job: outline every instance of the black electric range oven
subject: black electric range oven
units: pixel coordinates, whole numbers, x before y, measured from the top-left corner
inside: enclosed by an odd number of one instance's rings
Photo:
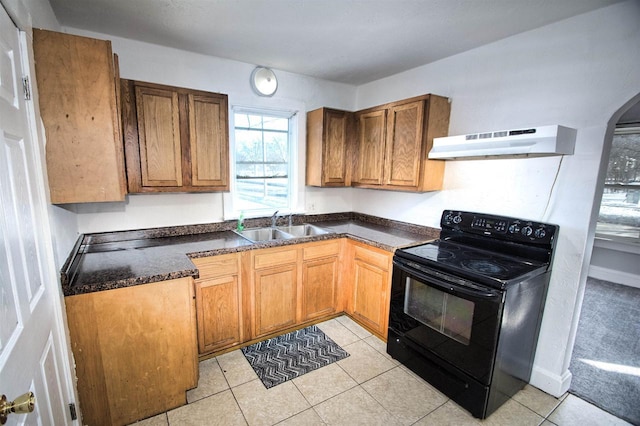
[[[558,226],[514,218],[476,213],[446,210],[442,213],[440,238],[430,243],[398,250],[394,254],[387,352],[478,418],[484,419],[529,382],[546,296]]]

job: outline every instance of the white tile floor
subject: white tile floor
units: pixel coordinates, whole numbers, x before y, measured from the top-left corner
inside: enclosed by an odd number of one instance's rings
[[[318,325],[328,336],[350,353],[350,357],[267,390],[255,374],[239,350],[201,362],[199,386],[187,393],[188,405],[136,423],[137,426],[230,425],[428,425],[560,425],[599,425],[626,425],[629,424],[572,395],[567,395],[557,399],[531,386],[526,387],[483,422],[475,419],[445,396],[387,355],[384,343],[347,317],[343,316]]]

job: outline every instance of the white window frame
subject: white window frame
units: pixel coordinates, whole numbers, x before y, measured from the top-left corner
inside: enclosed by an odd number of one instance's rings
[[[634,236],[626,235],[622,235],[614,230],[610,232],[605,231],[599,227],[601,221],[598,219],[596,227],[596,237],[601,239],[636,244],[640,244],[640,229],[635,232]],[[632,127],[626,128],[622,127],[615,130],[615,135],[632,134],[640,134],[640,127]],[[639,189],[637,185],[633,184],[616,184],[618,185],[611,184],[610,187],[614,187],[622,189],[628,188]],[[602,208],[604,197],[604,191],[608,184],[603,185],[603,192],[600,204],[601,209]],[[629,231],[624,233],[630,233]]]
[[[289,207],[277,210],[279,215],[283,215],[302,212],[300,205],[304,202],[300,189],[305,184],[300,182],[300,176],[304,176],[304,161],[300,162],[300,156],[305,154],[299,147],[304,144],[304,135],[301,135],[299,129],[304,127],[306,123],[299,123],[302,115],[298,113],[299,109],[285,108],[281,109],[249,106],[233,105],[230,109],[229,119],[230,131],[229,141],[230,159],[230,192],[223,195],[224,220],[230,220],[237,219],[242,213],[245,218],[270,216],[275,212],[274,208],[257,209],[246,211],[242,211],[235,206],[236,181],[235,113],[250,113],[285,118],[289,119],[289,154],[288,175]]]

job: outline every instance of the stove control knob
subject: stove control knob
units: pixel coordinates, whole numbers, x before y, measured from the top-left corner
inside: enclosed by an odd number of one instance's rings
[[[453,221],[455,224],[459,224],[462,220],[462,217],[460,215],[456,215],[458,216],[453,217]]]
[[[532,226],[526,226],[522,228],[521,233],[525,236],[531,236],[533,232],[533,229],[530,227]]]
[[[534,235],[537,238],[544,238],[546,234],[546,231],[543,229],[545,228],[539,228],[535,230]]]
[[[520,226],[517,224],[511,224],[508,229],[510,234],[516,234],[520,232]]]

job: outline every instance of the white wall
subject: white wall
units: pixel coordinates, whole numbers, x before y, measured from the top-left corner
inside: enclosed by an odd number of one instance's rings
[[[571,156],[528,159],[447,161],[443,191],[422,195],[363,190],[354,190],[354,206],[357,211],[436,227],[441,210],[448,208],[476,211],[521,217],[558,224],[560,231],[554,266],[532,379],[532,384],[557,396],[568,389],[570,376],[567,370],[592,241],[592,212],[608,122],[617,110],[640,91],[640,2],[631,0],[509,38],[447,59],[358,87],[357,105],[359,109],[424,93],[434,93],[452,98],[450,135],[549,124],[560,124],[578,129],[575,154]]]
[[[12,19],[21,30],[26,32],[29,37],[31,32],[31,28],[43,28],[60,31],[60,26],[57,20],[48,0],[2,0],[2,5],[7,11]]]
[[[588,274],[590,277],[633,287],[640,288],[640,245],[634,242],[620,241],[603,237],[595,239]]]
[[[68,32],[112,41],[114,51],[119,57],[121,78],[140,80],[228,94],[230,107],[235,105],[299,110],[298,161],[304,165],[306,112],[322,106],[353,110],[356,97],[356,87],[317,79],[276,70],[279,86],[277,93],[271,98],[261,98],[253,93],[249,84],[249,77],[255,65],[202,55],[102,34],[93,33],[69,28]],[[65,208],[77,213],[78,232],[83,233],[217,222],[224,220],[223,197],[221,193],[203,194],[173,194],[129,195],[125,203],[85,204],[70,205]],[[351,199],[348,195],[350,189],[342,190],[304,188],[304,171],[302,168],[298,177],[303,205],[307,213],[352,211]]]

